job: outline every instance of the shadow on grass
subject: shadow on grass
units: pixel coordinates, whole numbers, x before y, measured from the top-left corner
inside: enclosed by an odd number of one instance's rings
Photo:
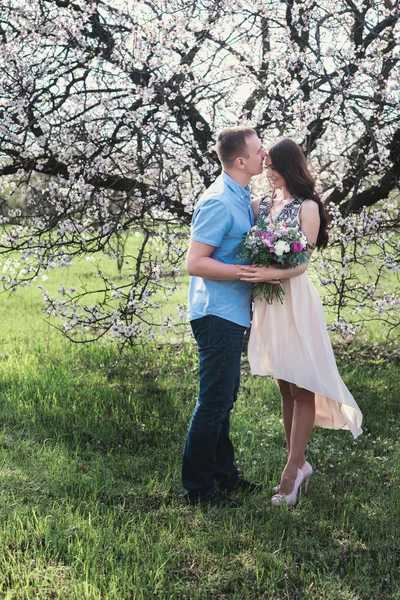
[[[0,450],[10,464],[2,474],[2,488],[26,498],[44,495],[48,499],[75,498],[77,505],[89,497],[101,508],[117,508],[123,511],[148,511],[160,506],[170,497],[181,497],[180,480],[180,462],[185,434],[194,402],[197,385],[197,358],[192,345],[181,348],[165,346],[142,348],[121,358],[113,346],[69,347],[71,352],[47,353],[39,345],[25,364],[9,363],[7,357],[1,366],[0,418],[3,434],[0,439]]]
[[[74,447],[89,444],[102,451],[122,445],[132,451],[143,445],[162,446],[167,435],[173,440],[177,438],[179,429],[187,420],[182,408],[186,406],[189,411],[196,392],[196,355],[190,346],[180,351],[175,347],[170,348],[153,346],[150,350],[139,348],[134,353],[120,357],[113,346],[85,347],[72,346],[72,351],[58,355],[48,354],[39,348],[29,364],[9,364],[5,357],[1,370],[0,413],[3,423],[14,424],[33,434],[52,439],[61,439]]]

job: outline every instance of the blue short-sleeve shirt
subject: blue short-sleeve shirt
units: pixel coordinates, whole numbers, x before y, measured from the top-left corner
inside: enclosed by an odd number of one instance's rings
[[[243,236],[254,224],[254,220],[249,187],[243,188],[224,171],[206,191],[196,206],[191,225],[191,239],[216,247],[210,257],[227,264],[249,264],[249,261],[239,260],[238,256],[241,251]],[[215,315],[246,327],[250,325],[251,284],[238,280],[218,281],[192,276],[190,280],[188,318],[192,320],[208,315]]]

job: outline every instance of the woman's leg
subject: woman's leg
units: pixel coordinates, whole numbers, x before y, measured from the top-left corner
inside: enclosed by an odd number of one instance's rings
[[[280,487],[280,493],[288,494],[292,492],[297,474],[297,470],[303,466],[305,459],[305,451],[311,435],[315,419],[315,394],[307,390],[298,387],[294,384],[290,383],[290,390],[294,403],[290,437],[290,449],[287,463],[283,472]]]

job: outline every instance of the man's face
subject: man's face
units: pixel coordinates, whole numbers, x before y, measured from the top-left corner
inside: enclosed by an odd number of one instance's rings
[[[266,153],[262,146],[261,142],[257,135],[252,135],[246,138],[248,153],[248,158],[243,158],[244,170],[248,175],[252,177],[256,175],[261,174],[263,171],[264,160],[266,156]]]

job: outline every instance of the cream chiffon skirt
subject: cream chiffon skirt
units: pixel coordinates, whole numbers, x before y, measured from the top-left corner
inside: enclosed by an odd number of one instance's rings
[[[249,363],[253,375],[267,375],[290,382],[315,393],[316,408],[315,425],[326,428],[350,430],[355,438],[361,433],[362,413],[350,392],[339,375],[327,330],[322,304],[318,294],[306,273],[282,281],[285,294],[283,304],[276,301],[271,305],[255,299],[253,318],[248,348]]]

